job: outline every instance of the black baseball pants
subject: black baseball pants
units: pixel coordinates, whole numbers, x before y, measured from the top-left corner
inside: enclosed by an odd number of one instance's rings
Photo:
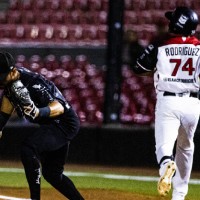
[[[36,132],[25,140],[22,145],[21,152],[21,159],[24,167],[27,180],[29,185],[30,191],[30,195],[32,200],[40,200],[41,170],[42,167],[42,174],[45,179],[55,188],[66,197],[70,200],[82,200],[84,199],[79,192],[73,183],[68,177],[63,174],[65,161],[68,153],[69,147],[69,142],[66,138],[62,131],[59,130],[56,126],[52,125],[44,125],[39,128]]]

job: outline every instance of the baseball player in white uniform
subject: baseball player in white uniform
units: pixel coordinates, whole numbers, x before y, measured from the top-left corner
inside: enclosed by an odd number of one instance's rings
[[[200,102],[198,98],[199,86],[200,60],[200,42],[194,35],[199,21],[196,13],[192,10],[186,7],[178,7],[173,11],[165,12],[165,16],[169,21],[169,35],[156,46],[152,44],[147,47],[142,55],[138,58],[136,66],[132,66],[134,72],[138,74],[144,74],[153,72],[155,89],[157,94],[157,99],[155,111],[155,131],[156,153],[157,161],[160,167],[159,170],[160,178],[158,182],[158,191],[161,196],[164,196],[168,194],[171,188],[171,181],[173,186],[172,196],[172,200],[184,200],[188,190],[188,185],[191,173],[193,161],[194,145],[193,140],[195,131],[198,123],[200,112]]]

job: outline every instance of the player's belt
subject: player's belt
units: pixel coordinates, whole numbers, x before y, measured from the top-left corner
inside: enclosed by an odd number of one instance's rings
[[[181,97],[186,96],[187,93],[174,93],[165,91],[163,94],[163,96],[176,96]],[[187,94],[189,95],[187,96],[197,98],[199,97],[199,94],[195,92],[191,92]]]

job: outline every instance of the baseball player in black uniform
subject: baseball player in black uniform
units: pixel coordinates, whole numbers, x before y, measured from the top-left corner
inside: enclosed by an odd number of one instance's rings
[[[38,73],[34,73],[22,67],[19,68],[15,67],[13,56],[7,52],[0,52],[0,85],[4,90],[1,100],[0,111],[0,124],[1,136],[3,128],[15,109],[19,117],[24,117],[29,121],[40,125],[36,132],[27,138],[23,142],[21,150],[21,158],[30,190],[30,195],[32,200],[40,200],[40,179],[41,175],[40,168],[41,163],[43,177],[55,188],[66,197],[71,200],[82,200],[84,199],[78,191],[72,181],[68,177],[63,174],[64,166],[70,142],[78,133],[80,124],[79,119],[69,103],[68,103],[54,84],[46,79]]]
[[[158,184],[158,191],[161,196],[164,196],[168,194],[171,188],[171,181],[173,184],[172,200],[184,200],[188,190],[188,186],[192,168],[193,161],[194,145],[193,139],[199,119],[200,109],[200,102],[198,98],[199,89],[200,59],[200,42],[194,35],[199,21],[197,13],[189,8],[185,7],[177,7],[175,10],[166,12],[165,16],[169,21],[169,35],[159,43],[157,45],[153,44],[149,45],[141,56],[137,59],[137,65],[132,67],[136,74],[154,73],[154,84],[157,96],[157,99],[155,113],[155,131],[156,153],[157,160],[160,167],[159,171],[160,177]],[[176,153],[174,158],[173,151],[176,140]]]

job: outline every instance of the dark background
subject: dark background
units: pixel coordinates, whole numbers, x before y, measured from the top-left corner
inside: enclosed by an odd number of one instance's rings
[[[98,127],[92,126],[94,127],[82,127],[79,133],[71,143],[67,163],[90,164],[109,165],[124,166],[134,166],[157,167],[157,164],[155,154],[154,129],[147,127],[139,127],[107,126]],[[4,133],[2,138],[0,141],[0,160],[20,160],[20,146],[22,142],[26,137],[34,132],[38,128],[35,126],[25,126],[27,125],[19,126],[15,126],[9,125],[4,129]],[[199,129],[196,133],[195,140],[194,169],[199,170],[200,168],[200,132]]]

